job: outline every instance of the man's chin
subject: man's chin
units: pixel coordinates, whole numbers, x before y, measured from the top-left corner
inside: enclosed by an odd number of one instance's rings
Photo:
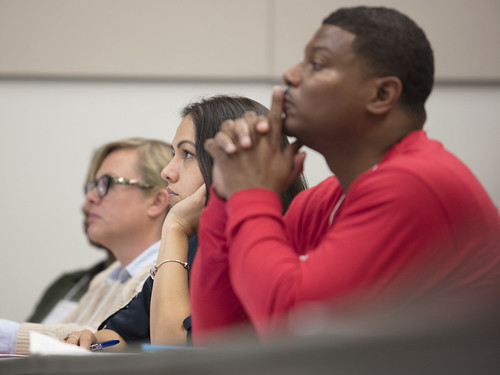
[[[291,137],[296,137],[296,133],[294,131],[294,126],[293,120],[285,118],[285,119],[283,122],[283,131],[286,136]]]

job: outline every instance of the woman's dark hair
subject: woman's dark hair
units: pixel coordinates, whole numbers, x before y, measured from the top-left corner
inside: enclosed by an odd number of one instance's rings
[[[207,188],[207,200],[208,198],[208,189],[212,182],[212,177],[213,159],[204,148],[204,144],[207,139],[214,137],[219,130],[220,124],[227,119],[236,119],[242,117],[245,112],[249,111],[253,111],[258,115],[267,116],[269,110],[263,105],[249,98],[237,96],[218,95],[206,98],[188,105],[181,110],[181,117],[190,116],[194,122],[196,141],[196,155],[200,170]],[[292,199],[301,191],[308,187],[302,173],[297,179],[281,196],[284,212],[288,209]],[[289,144],[287,137],[283,134],[281,138],[281,144],[282,148]]]

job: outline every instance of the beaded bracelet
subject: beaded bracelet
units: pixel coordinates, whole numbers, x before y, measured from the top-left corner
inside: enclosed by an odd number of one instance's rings
[[[169,262],[173,262],[181,264],[186,270],[189,270],[190,268],[190,264],[187,264],[189,263],[174,259],[167,259],[151,267],[150,271],[150,275],[153,280],[154,280],[155,276],[161,265],[162,265]]]

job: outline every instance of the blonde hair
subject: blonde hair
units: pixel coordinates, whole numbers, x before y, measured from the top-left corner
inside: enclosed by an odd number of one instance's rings
[[[171,145],[166,142],[154,139],[149,139],[134,137],[110,142],[100,147],[94,154],[92,158],[90,167],[86,179],[86,183],[95,181],[97,172],[106,157],[114,151],[122,149],[138,149],[138,162],[136,166],[137,170],[141,177],[141,181],[153,187],[154,190],[166,188],[167,182],[161,178],[161,171],[169,162],[172,158],[172,154]]]

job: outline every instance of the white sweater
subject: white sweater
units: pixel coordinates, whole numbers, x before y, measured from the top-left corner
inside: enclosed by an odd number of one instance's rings
[[[30,345],[29,336],[29,331],[36,331],[57,338],[62,339],[70,332],[88,329],[94,332],[103,321],[112,314],[124,306],[141,290],[144,282],[149,275],[149,270],[156,261],[156,256],[154,260],[143,267],[134,276],[123,282],[115,281],[110,282],[107,278],[113,271],[120,267],[120,263],[116,261],[106,269],[96,275],[89,285],[89,289],[81,298],[76,309],[65,318],[64,322],[60,324],[50,325],[35,323],[22,323],[19,328],[16,345],[16,354],[28,354]]]

